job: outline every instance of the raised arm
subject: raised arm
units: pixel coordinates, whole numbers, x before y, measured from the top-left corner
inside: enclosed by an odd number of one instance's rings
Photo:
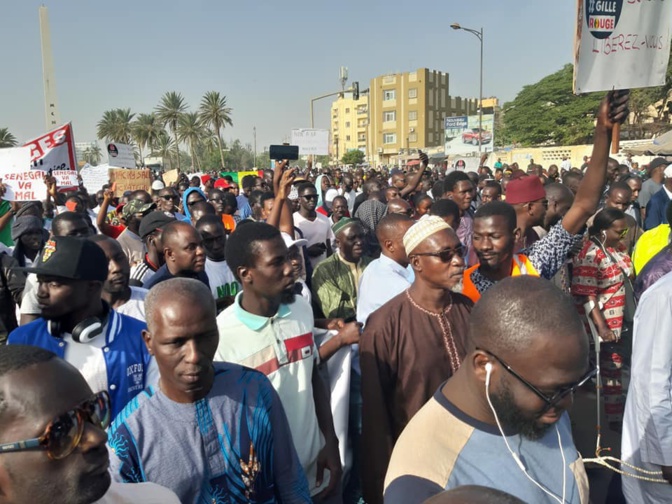
[[[407,186],[403,188],[400,192],[400,196],[403,198],[411,193],[416,190],[421,181],[424,172],[428,165],[428,156],[424,153],[420,151],[420,158],[421,162],[420,166],[418,170],[408,182]]]
[[[107,210],[114,196],[114,192],[107,188],[104,192],[104,196],[98,214],[96,218],[96,224],[101,233],[115,238],[113,228],[106,222],[107,214]]]
[[[607,166],[613,126],[624,122],[629,115],[628,104],[629,91],[611,91],[600,104],[594,138],[592,156],[584,177],[580,184],[573,203],[562,221],[563,228],[573,235],[579,233],[585,225],[587,221],[596,211],[605,185],[607,173]]]

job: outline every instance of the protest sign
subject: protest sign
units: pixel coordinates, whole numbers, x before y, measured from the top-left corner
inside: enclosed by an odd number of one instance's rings
[[[74,146],[74,139],[71,124],[69,123],[24,144],[24,146],[30,148],[30,161],[33,167],[42,171],[55,170],[77,170]]]
[[[131,168],[135,168],[136,164],[132,148],[130,145],[118,143],[110,143],[107,145],[108,157],[108,163],[110,167]]]
[[[115,196],[120,197],[127,191],[144,190],[149,191],[151,184],[150,170],[146,169],[133,169],[111,168],[109,170],[111,184],[112,183],[115,187]]]
[[[52,175],[56,180],[57,186],[59,190],[63,189],[72,188],[76,188],[80,185],[77,176],[77,171],[73,170],[53,170]]]
[[[165,185],[168,186],[172,184],[176,183],[179,177],[178,170],[175,169],[164,172],[162,177]]]
[[[46,185],[43,181],[45,172],[39,169],[31,168],[31,149],[25,145],[24,147],[8,148],[0,149],[0,178],[5,186],[5,193],[3,198],[9,201],[26,201],[45,200],[47,194]]]
[[[84,186],[90,194],[92,194],[102,189],[103,185],[109,184],[109,165],[105,164],[96,166],[92,166],[87,163],[80,171],[80,175],[82,179]]]
[[[291,132],[291,145],[299,146],[299,155],[329,155],[329,131],[320,129],[293,129]]]
[[[670,33],[672,14],[672,2],[628,0],[577,0],[578,7],[575,44],[574,92],[578,94],[588,92],[656,86],[664,85],[670,50]]]

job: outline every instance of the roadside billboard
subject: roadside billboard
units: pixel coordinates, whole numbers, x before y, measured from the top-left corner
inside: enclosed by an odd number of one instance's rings
[[[449,156],[470,154],[479,151],[479,140],[481,143],[483,151],[492,151],[494,148],[494,114],[484,114],[482,117],[482,131],[479,131],[479,115],[447,117],[444,118],[444,126],[445,154]]]

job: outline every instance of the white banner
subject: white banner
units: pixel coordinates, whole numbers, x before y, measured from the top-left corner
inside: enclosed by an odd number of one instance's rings
[[[670,1],[610,0],[577,0],[578,6],[575,45],[574,92],[578,94],[587,92],[637,88],[664,85],[670,50],[672,6]]]
[[[110,167],[129,168],[135,168],[136,164],[132,148],[130,145],[118,143],[111,143],[107,145],[108,157],[108,163]]]
[[[31,168],[31,149],[25,146],[24,147],[8,148],[0,149],[0,178],[5,186],[6,191],[3,198],[9,201],[26,201],[45,200],[47,195],[46,186],[43,180],[45,172],[40,169]]]
[[[291,132],[291,145],[299,146],[299,155],[329,155],[329,130],[313,129],[293,129]]]
[[[73,170],[52,170],[52,175],[56,180],[57,186],[59,189],[68,188],[76,188],[80,185],[77,176],[77,171]]]
[[[109,165],[105,164],[103,165],[93,166],[86,164],[80,171],[80,175],[83,181],[83,183],[90,195],[102,189],[102,186],[109,183]]]

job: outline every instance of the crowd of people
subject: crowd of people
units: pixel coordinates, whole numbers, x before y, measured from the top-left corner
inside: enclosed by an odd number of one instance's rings
[[[46,176],[47,201],[3,202],[0,233],[0,503],[174,502],[471,503],[588,503],[588,476],[573,440],[571,406],[575,394],[600,388],[606,429],[623,436],[622,459],[672,483],[672,346],[664,336],[672,324],[672,258],[669,240],[672,217],[672,164],[659,157],[642,168],[608,158],[613,128],[628,116],[627,93],[611,92],[598,110],[592,154],[581,167],[529,164],[526,170],[481,158],[478,172],[433,167],[422,153],[418,169],[292,168],[286,160],[237,182],[214,173],[165,185],[159,176],[148,188],[118,195],[110,185],[93,194],[84,187],[65,189]],[[628,503],[672,502],[671,485],[623,476],[622,491]],[[619,487],[609,498],[624,499]]]

